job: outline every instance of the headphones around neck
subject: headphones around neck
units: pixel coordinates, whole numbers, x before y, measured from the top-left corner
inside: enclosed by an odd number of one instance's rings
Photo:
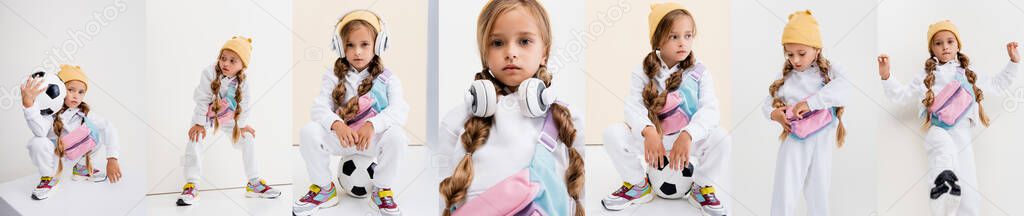
[[[519,107],[524,116],[533,118],[544,116],[547,112],[551,105],[556,100],[554,91],[549,90],[543,81],[537,78],[530,78],[525,80],[517,87]],[[497,99],[498,95],[494,84],[489,80],[474,80],[465,98],[466,102],[470,104],[470,111],[474,117],[488,117],[493,116],[497,109]]]
[[[370,22],[372,27],[376,28],[377,32],[377,36],[375,39],[375,45],[374,49],[375,55],[380,56],[386,51],[389,46],[389,35],[387,26],[384,20],[376,14],[367,10],[354,10],[343,15],[339,20],[334,29],[333,34],[334,35],[331,44],[332,48],[339,57],[340,58],[345,58],[344,47],[343,41],[340,34],[343,27],[350,22],[356,20],[362,20],[368,22]]]

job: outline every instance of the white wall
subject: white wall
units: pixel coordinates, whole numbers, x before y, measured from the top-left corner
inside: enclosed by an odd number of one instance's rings
[[[4,1],[4,12],[0,14],[0,28],[5,29],[0,36],[0,64],[5,72],[0,73],[0,113],[3,120],[0,124],[0,135],[6,142],[0,150],[0,182],[11,180],[23,176],[36,175],[36,168],[30,163],[26,143],[32,135],[25,123],[19,87],[26,75],[40,68],[56,73],[58,64],[79,64],[90,80],[89,89],[84,100],[91,105],[92,112],[109,120],[120,132],[120,161],[125,179],[145,180],[143,169],[146,162],[144,158],[146,134],[150,132],[142,118],[145,113],[143,109],[142,93],[135,90],[143,87],[144,67],[144,22],[145,2],[129,0],[89,1],[71,1],[48,0],[44,1]]]
[[[784,59],[781,43],[781,34],[789,14],[797,10],[812,9],[821,27],[824,55],[835,64],[842,66],[855,88],[851,92],[844,120],[848,134],[845,147],[834,151],[830,197],[832,215],[869,215],[875,210],[877,163],[890,163],[889,161],[877,162],[878,131],[877,122],[889,116],[874,101],[881,97],[880,84],[877,79],[877,68],[874,64],[877,22],[873,11],[874,1],[835,1],[826,3],[814,1],[763,1],[737,0],[733,2],[732,33],[732,79],[733,106],[722,113],[732,113],[733,154],[734,196],[737,204],[732,207],[735,215],[759,215],[769,212],[777,152],[780,142],[776,139],[781,127],[765,118],[761,111],[762,100],[768,96],[768,86],[780,74]],[[806,208],[800,204],[801,211]]]
[[[236,34],[253,38],[253,51],[249,67],[245,72],[252,91],[252,112],[249,123],[256,129],[257,158],[262,177],[272,184],[291,183],[290,161],[279,155],[288,154],[291,143],[291,89],[292,58],[292,1],[244,0],[212,1],[189,0],[185,1],[152,1],[147,5],[146,38],[146,83],[145,94],[147,127],[152,127],[157,132],[149,134],[145,143],[149,144],[148,159],[149,193],[177,192],[184,183],[181,171],[180,158],[183,154],[187,139],[186,135],[195,103],[192,98],[193,91],[198,84],[202,70],[214,62],[224,42]],[[204,181],[198,182],[201,189],[236,187],[244,186],[245,178],[241,161],[241,152],[231,147],[229,134],[221,133],[214,137],[212,133],[206,138],[217,142],[207,142],[208,149],[203,153]]]
[[[890,54],[892,63],[893,78],[905,83],[922,70],[924,62],[928,57],[926,32],[929,24],[949,18],[959,29],[964,52],[971,60],[971,66],[980,76],[993,75],[1001,71],[1008,60],[1005,44],[1009,41],[1024,41],[1024,26],[1020,22],[1024,16],[1020,8],[1021,3],[994,0],[974,1],[968,4],[958,1],[885,1],[878,12],[879,24],[877,35],[879,47],[877,52]],[[873,88],[869,91],[874,93],[884,109],[896,116],[882,116],[874,136],[891,138],[878,148],[879,169],[878,174],[878,205],[880,213],[891,215],[924,215],[929,213],[926,195],[932,181],[925,176],[927,169],[927,158],[922,146],[923,131],[918,128],[922,123],[916,112],[921,103],[912,103],[902,107],[888,101],[881,93],[881,89]],[[997,92],[985,92],[984,108],[992,121],[990,128],[978,127],[973,130],[975,154],[979,184],[968,186],[977,188],[982,196],[982,215],[1015,215],[1024,214],[1024,206],[1019,205],[1019,196],[1024,190],[1008,179],[1021,179],[1024,174],[1015,171],[1024,160],[1019,157],[1024,148],[1013,141],[1023,138],[1020,132],[1024,127],[1024,113],[1018,108],[1003,106],[1007,104],[1020,105],[1024,96],[1018,78],[1012,88],[1013,97],[1000,96]],[[871,76],[877,79],[877,72],[864,72],[864,76]]]

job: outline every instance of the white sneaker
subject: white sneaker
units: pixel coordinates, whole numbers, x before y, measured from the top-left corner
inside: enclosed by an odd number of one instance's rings
[[[32,199],[37,200],[42,200],[46,199],[56,191],[59,180],[48,176],[44,176],[40,178],[39,184],[35,188],[32,193]]]
[[[199,199],[199,197],[196,192],[197,192],[195,188],[197,186],[193,183],[189,182],[184,185],[182,191],[176,203],[179,206],[189,206],[196,203]]]

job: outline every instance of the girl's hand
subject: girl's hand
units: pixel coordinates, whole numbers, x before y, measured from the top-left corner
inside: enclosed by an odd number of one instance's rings
[[[793,110],[795,113],[797,119],[802,119],[804,115],[810,112],[809,106],[808,105],[806,101],[802,101],[798,103],[797,103],[794,108]]]
[[[190,128],[190,129],[188,133],[189,140],[194,142],[198,142],[200,138],[201,139],[205,139],[206,134],[206,130],[203,126],[196,124]]]
[[[880,79],[885,80],[889,79],[890,75],[890,65],[889,58],[886,54],[882,54],[877,58],[879,71]]]
[[[107,172],[107,176],[110,183],[116,183],[120,180],[122,176],[117,158],[107,158],[107,163],[106,168]]]
[[[666,154],[662,141],[662,137],[660,133],[658,133],[656,128],[652,126],[648,126],[643,130],[644,140],[645,159],[649,166],[661,167],[666,161],[661,160]]]
[[[250,133],[255,139],[255,132],[254,128],[251,127],[253,126],[247,126],[243,128],[242,127],[241,131],[244,135],[244,133]]]
[[[692,138],[687,131],[682,131],[679,136],[674,143],[672,148],[669,154],[670,164],[672,169],[677,170],[683,170],[688,162],[689,158],[690,149],[692,144]]]
[[[34,102],[37,97],[43,90],[41,87],[44,80],[43,78],[35,79],[30,77],[25,83],[21,85],[21,91],[23,107],[25,108],[29,108],[33,106]]]
[[[372,122],[367,121],[357,132],[359,139],[357,143],[357,150],[361,151],[365,151],[369,146],[374,134],[374,128]]]
[[[786,107],[780,107],[771,112],[771,119],[776,122],[780,124],[784,129],[785,131],[789,131],[790,129],[790,124],[785,114]]]
[[[344,148],[348,148],[354,146],[356,143],[358,136],[353,130],[344,123],[340,121],[335,121],[332,125],[332,130],[334,131],[340,142],[340,145]]]
[[[1010,60],[1014,63],[1019,63],[1020,57],[1020,55],[1017,49],[1018,47],[1018,43],[1016,42],[1011,42],[1007,44],[1007,49]]]

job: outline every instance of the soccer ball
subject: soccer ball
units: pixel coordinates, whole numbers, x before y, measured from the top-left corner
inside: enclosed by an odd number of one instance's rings
[[[67,90],[65,85],[55,73],[47,73],[42,71],[38,71],[29,75],[30,79],[44,79],[41,86],[45,90],[37,96],[34,102],[34,106],[39,108],[41,115],[45,116],[53,114],[60,110],[63,106]]]
[[[648,177],[655,193],[660,197],[667,199],[674,199],[687,198],[690,192],[691,186],[694,182],[693,175],[694,170],[693,165],[694,161],[690,161],[682,171],[671,170],[666,163],[660,167],[648,167]],[[663,156],[663,161],[669,161],[668,156]]]
[[[353,155],[346,158],[342,158],[338,170],[338,181],[342,189],[344,189],[348,195],[358,198],[363,198],[367,197],[374,175],[374,170],[377,164],[374,162],[374,158],[358,155]]]

